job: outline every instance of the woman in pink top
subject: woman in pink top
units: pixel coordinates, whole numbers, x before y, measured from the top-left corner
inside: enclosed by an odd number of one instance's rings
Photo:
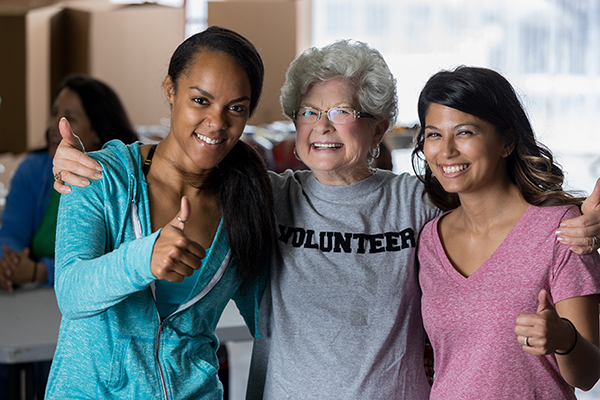
[[[420,94],[418,109],[421,126],[413,156],[415,168],[420,166],[426,199],[444,210],[451,210],[429,223],[420,234],[419,251],[423,320],[434,350],[436,372],[431,394],[431,399],[575,399],[574,386],[589,391],[600,377],[599,323],[598,310],[600,287],[600,257],[598,253],[579,255],[558,243],[556,237],[562,220],[579,216],[582,199],[562,190],[563,174],[548,149],[537,143],[525,112],[509,82],[496,72],[482,68],[460,67],[453,71],[442,71],[431,77]]]

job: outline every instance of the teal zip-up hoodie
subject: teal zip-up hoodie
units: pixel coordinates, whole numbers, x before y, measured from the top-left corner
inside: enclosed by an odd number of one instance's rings
[[[146,183],[141,168],[139,144],[127,145],[112,140],[102,150],[89,154],[103,166],[103,178],[84,189],[73,187],[72,193],[61,198],[57,228],[55,289],[62,316],[59,337],[46,392],[46,399],[222,399],[223,391],[217,375],[218,363],[216,352],[218,345],[215,329],[223,310],[230,299],[234,299],[251,332],[257,335],[258,308],[265,280],[241,294],[224,229],[219,227],[210,250],[202,263],[198,279],[189,296],[175,312],[161,321],[154,299],[154,278],[150,268],[152,249],[160,231],[152,233]]]

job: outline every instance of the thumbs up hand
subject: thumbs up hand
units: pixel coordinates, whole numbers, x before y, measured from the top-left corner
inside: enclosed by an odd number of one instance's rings
[[[181,200],[180,211],[161,231],[153,249],[151,260],[151,270],[153,275],[158,279],[163,279],[172,282],[181,282],[186,277],[192,275],[194,271],[200,268],[202,259],[205,255],[205,250],[199,243],[189,239],[184,232],[187,221],[191,213],[191,206],[188,198],[184,196]]]
[[[573,334],[572,329],[568,323],[560,318],[554,307],[548,299],[546,290],[542,289],[538,294],[538,306],[535,314],[520,314],[516,320],[516,325],[514,330],[517,335],[517,341],[523,346],[523,350],[529,354],[541,356],[553,353],[557,350],[566,350],[573,341]]]

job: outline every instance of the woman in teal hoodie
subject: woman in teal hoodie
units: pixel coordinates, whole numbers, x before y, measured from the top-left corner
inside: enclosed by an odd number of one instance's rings
[[[46,394],[47,399],[82,398],[123,399],[222,399],[222,386],[218,379],[217,339],[215,329],[221,313],[231,298],[235,300],[252,333],[256,334],[259,301],[275,236],[271,189],[265,166],[259,155],[238,139],[260,96],[264,72],[263,64],[254,46],[235,32],[217,27],[212,27],[185,40],[173,54],[163,88],[171,109],[171,126],[169,135],[157,145],[125,145],[115,140],[91,156],[102,165],[104,179],[94,182],[85,190],[76,188],[61,200],[57,230],[56,293],[63,318]],[[61,120],[61,132],[69,131],[68,121]]]

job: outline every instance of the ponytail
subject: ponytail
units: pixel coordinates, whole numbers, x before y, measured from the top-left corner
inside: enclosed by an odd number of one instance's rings
[[[272,187],[265,162],[259,154],[248,144],[239,140],[215,170],[212,179],[211,186],[215,187],[227,237],[237,269],[236,273],[244,288],[255,282],[267,267],[276,242],[276,237]]]

